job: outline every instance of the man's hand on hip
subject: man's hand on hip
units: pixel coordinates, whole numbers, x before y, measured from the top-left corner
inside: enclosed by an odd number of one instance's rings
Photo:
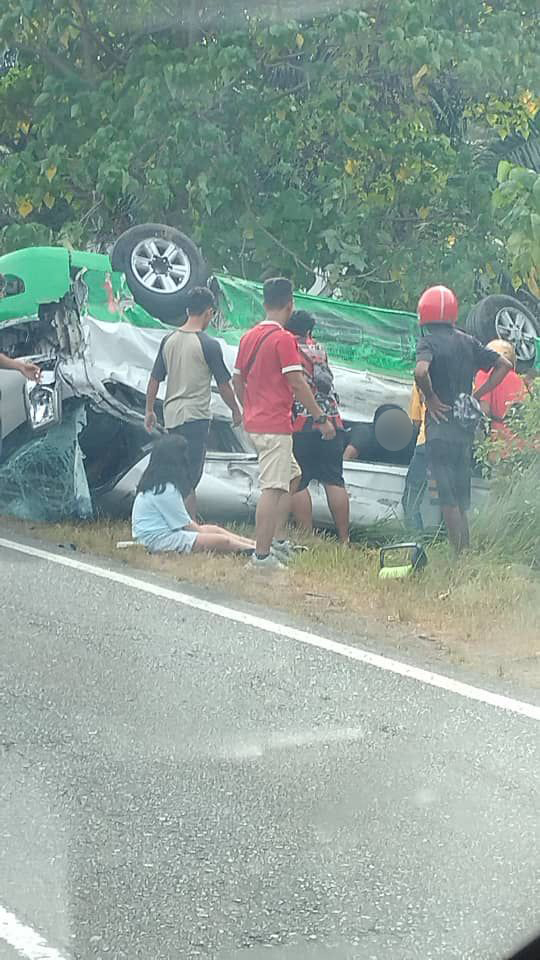
[[[443,403],[435,393],[432,393],[429,398],[426,398],[426,405],[430,415],[436,423],[444,422],[448,421],[448,414],[451,408],[447,405]]]
[[[321,432],[323,439],[328,440],[333,440],[336,436],[336,430],[334,426],[330,420],[326,420],[326,421],[318,426],[318,428]]]

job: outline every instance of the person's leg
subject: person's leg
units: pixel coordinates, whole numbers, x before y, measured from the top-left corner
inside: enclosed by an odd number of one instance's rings
[[[297,492],[291,499],[291,511],[298,527],[307,533],[311,533],[313,529],[312,502],[309,490],[306,488]]]
[[[462,465],[457,444],[451,440],[437,439],[429,442],[427,451],[431,472],[436,484],[439,501],[450,544],[456,553],[460,553],[464,547],[464,538],[465,534],[460,503],[460,486],[461,480],[460,473]]]
[[[192,552],[196,553],[205,551],[225,554],[236,553],[246,553],[251,549],[233,535],[224,533],[199,533],[193,545]]]
[[[328,506],[333,518],[339,540],[346,545],[349,541],[350,504],[348,493],[345,486],[343,471],[343,451],[345,439],[343,431],[338,431],[336,437],[331,441],[323,440],[321,436],[314,432],[313,437],[311,470],[312,476],[324,486]]]
[[[270,552],[272,543],[277,531],[278,519],[283,524],[283,515],[288,517],[290,502],[289,495],[286,490],[270,489],[264,489],[261,493],[256,512],[256,552],[259,557],[266,557]]]
[[[189,430],[189,424],[184,424],[176,427],[169,428],[167,432],[171,435],[181,436],[186,440],[187,446],[186,454],[190,478],[193,483],[193,465],[191,455],[190,435]],[[190,492],[183,497],[184,503],[187,511],[192,520],[196,522],[197,512],[197,505],[194,487]]]
[[[296,468],[297,474],[290,482],[289,491],[282,499],[279,503],[277,517],[274,539],[282,543],[288,540],[289,532],[289,523],[292,506],[292,500],[298,494],[301,478],[298,466],[295,461],[293,466],[289,467],[292,474]]]
[[[301,472],[301,476],[296,485],[298,489],[292,491],[290,506],[290,511],[293,515],[294,520],[299,529],[311,534],[313,528],[312,503],[308,487],[311,478],[309,472],[309,454],[308,445],[309,437],[306,431],[301,431],[293,434],[293,456]]]
[[[233,538],[248,549],[254,549],[255,545],[255,541],[249,538],[244,537],[239,534],[216,525],[208,524],[199,525],[199,530],[204,534],[215,534],[228,536]]]
[[[472,439],[464,442],[457,454],[456,459],[456,480],[458,503],[460,510],[461,534],[461,549],[466,551],[470,546],[470,533],[467,512],[470,508],[471,496],[472,469],[473,457],[473,444]]]
[[[196,521],[197,511],[196,489],[203,475],[209,429],[209,420],[195,420],[187,422],[174,430],[186,439],[187,445],[187,455],[192,485],[192,490],[184,499],[187,511],[192,519]]]
[[[259,478],[261,493],[256,513],[256,554],[259,559],[269,556],[274,538],[285,540],[290,508],[290,494],[296,492],[301,471],[293,457],[292,435],[251,434],[251,438],[257,452],[259,461]]]
[[[423,532],[423,522],[420,508],[424,495],[427,483],[427,478],[425,446],[421,445],[416,447],[408,470],[402,502],[405,521],[413,529]]]
[[[325,485],[325,491],[329,509],[334,520],[339,540],[343,543],[349,543],[350,504],[348,494],[345,486]]]
[[[441,508],[447,531],[450,544],[456,553],[460,553],[464,546],[463,541],[463,531],[462,514],[460,508],[456,506],[441,506]]]

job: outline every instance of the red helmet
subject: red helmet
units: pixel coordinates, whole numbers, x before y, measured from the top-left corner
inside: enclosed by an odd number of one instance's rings
[[[417,311],[419,318],[420,326],[435,324],[455,324],[458,316],[458,301],[456,295],[447,287],[440,285],[428,288],[422,295],[418,303]]]

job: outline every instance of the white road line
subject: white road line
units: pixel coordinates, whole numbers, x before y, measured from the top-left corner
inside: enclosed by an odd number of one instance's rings
[[[23,957],[27,960],[67,960],[60,952],[47,944],[45,940],[33,929],[20,921],[15,915],[0,905],[0,940],[4,941]]]
[[[540,720],[540,706],[518,700],[456,680],[452,678],[352,646],[344,644],[316,634],[195,597],[145,580],[20,543],[0,538],[1,547],[100,578],[216,616],[316,648],[437,688],[473,701],[477,701],[497,708],[536,720]]]

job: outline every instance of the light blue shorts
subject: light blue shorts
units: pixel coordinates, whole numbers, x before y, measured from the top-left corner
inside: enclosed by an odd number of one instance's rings
[[[175,552],[187,554],[191,553],[195,542],[199,535],[195,532],[184,530],[179,530],[165,536],[153,540],[151,544],[146,545],[148,550],[153,553],[164,552]]]

